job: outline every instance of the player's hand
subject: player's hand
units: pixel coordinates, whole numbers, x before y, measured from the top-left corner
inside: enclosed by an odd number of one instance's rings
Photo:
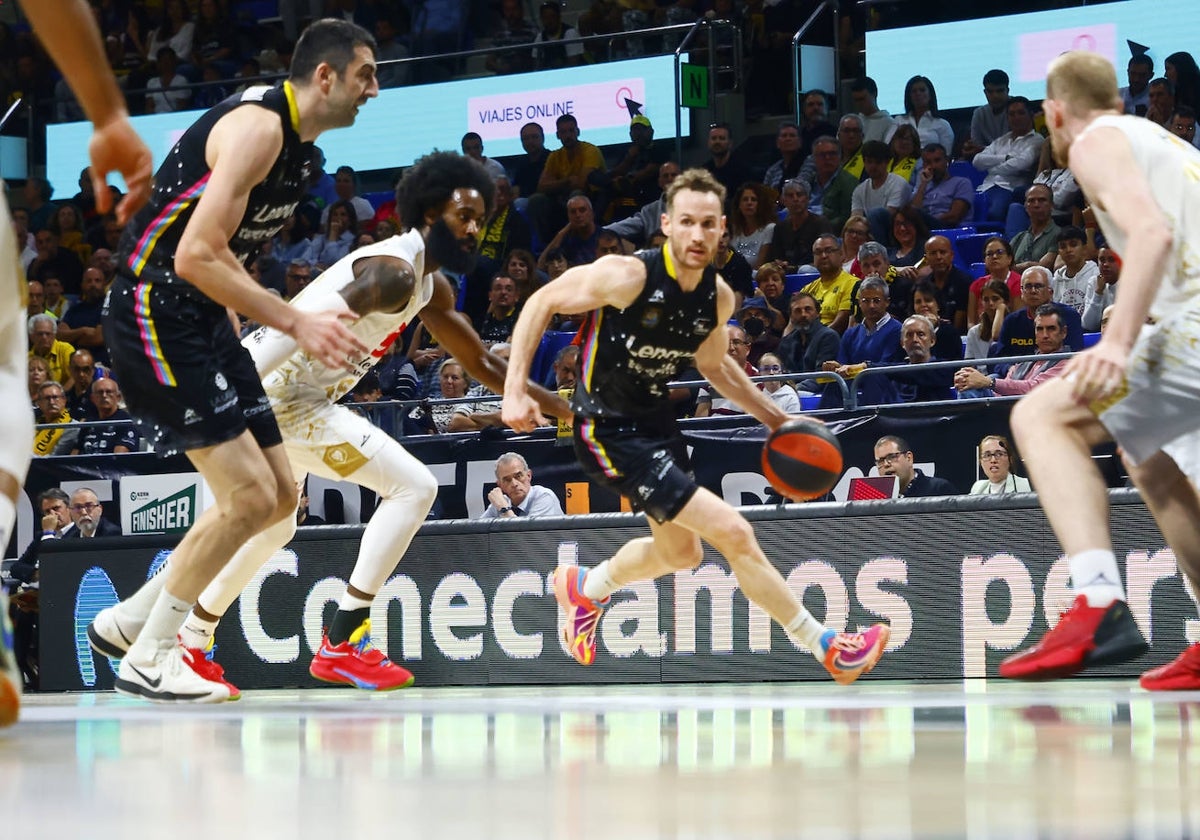
[[[358,319],[358,314],[347,310],[311,312],[299,311],[291,334],[303,350],[322,364],[330,368],[352,371],[357,368],[350,357],[365,353],[369,350],[345,325]]]
[[[1063,377],[1072,383],[1073,397],[1083,405],[1108,398],[1124,385],[1129,349],[1122,349],[1113,342],[1102,340],[1092,348],[1080,353],[1070,360],[1064,370]]]
[[[536,402],[527,392],[510,394],[506,392],[502,402],[501,420],[508,426],[518,432],[531,432],[540,426],[549,425]]]
[[[89,144],[90,170],[97,211],[103,215],[112,209],[112,195],[107,185],[107,175],[113,171],[120,172],[126,184],[126,192],[116,208],[117,222],[123,226],[150,198],[152,173],[152,156],[149,149],[133,129],[128,119],[123,117],[105,125],[96,127]]]

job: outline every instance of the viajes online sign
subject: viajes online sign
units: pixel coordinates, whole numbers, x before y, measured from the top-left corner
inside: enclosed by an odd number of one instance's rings
[[[744,597],[722,559],[710,550],[700,568],[621,590],[599,625],[599,654],[592,668],[580,668],[566,654],[556,632],[558,613],[548,578],[564,544],[575,543],[585,566],[610,555],[624,540],[647,533],[643,519],[608,514],[582,519],[426,525],[381,593],[372,611],[373,633],[393,659],[413,670],[422,685],[794,680],[824,680],[822,668]],[[1039,637],[1069,599],[1067,566],[1031,497],[1015,503],[979,497],[938,502],[879,502],[783,508],[749,513],[768,556],[816,616],[839,630],[885,620],[893,629],[890,649],[874,676],[914,680],[994,676],[999,659]],[[357,550],[359,528],[311,530],[271,558],[218,629],[219,656],[233,682],[246,689],[314,685],[306,670],[347,579]],[[56,691],[110,687],[113,673],[80,644],[82,629],[99,608],[139,587],[162,557],[142,538],[142,547],[57,552],[43,565],[42,594],[42,686]],[[1132,613],[1153,648],[1142,660],[1098,672],[1131,677],[1172,657],[1200,636],[1196,607],[1180,582],[1173,559],[1142,505],[1126,494],[1114,508],[1113,521]]]

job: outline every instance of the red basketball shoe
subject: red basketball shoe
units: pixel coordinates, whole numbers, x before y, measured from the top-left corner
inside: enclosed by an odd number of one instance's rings
[[[1086,668],[1128,661],[1144,654],[1149,649],[1124,601],[1115,601],[1107,607],[1089,607],[1085,594],[1078,594],[1069,609],[1062,613],[1057,624],[1036,644],[1003,660],[998,670],[1002,678],[1028,680],[1047,680],[1071,676]]]
[[[563,637],[572,656],[579,664],[587,666],[594,662],[596,650],[596,629],[604,608],[610,602],[609,597],[599,602],[586,597],[581,590],[587,571],[577,566],[557,566],[553,576],[553,583],[556,600],[566,613],[565,621],[562,631]]]
[[[229,701],[239,700],[241,694],[238,688],[224,678],[223,667],[214,661],[214,654],[216,647],[211,637],[204,649],[198,648],[185,647],[186,654],[183,659],[197,675],[208,681],[220,683],[226,686],[229,692]]]
[[[1200,643],[1190,646],[1173,661],[1143,674],[1139,681],[1142,688],[1152,691],[1179,691],[1200,690]]]
[[[883,624],[875,624],[862,633],[837,633],[829,629],[822,635],[821,644],[823,652],[822,663],[837,683],[844,685],[851,684],[861,676],[872,670],[877,663],[890,637],[890,628]]]
[[[322,643],[310,666],[310,675],[325,682],[351,685],[365,690],[384,691],[406,688],[414,682],[414,675],[406,669],[394,664],[372,643],[370,635],[370,620],[366,619],[351,635],[347,641],[337,645],[330,645],[327,633],[323,635]]]

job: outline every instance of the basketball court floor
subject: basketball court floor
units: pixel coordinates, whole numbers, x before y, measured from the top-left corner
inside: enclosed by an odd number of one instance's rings
[[[27,696],[20,723],[0,733],[0,838],[349,838],[676,838],[1139,838],[1200,838],[1200,694],[1147,694],[1130,681],[1075,680],[1035,686],[984,681],[930,685],[867,680],[846,690],[829,683],[648,686],[413,689],[375,696],[340,689],[247,692],[239,702],[209,707],[163,707],[106,694]]]

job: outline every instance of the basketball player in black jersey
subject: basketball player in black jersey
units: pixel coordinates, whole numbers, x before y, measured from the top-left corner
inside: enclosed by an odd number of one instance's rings
[[[111,73],[92,9],[84,0],[39,0],[22,6],[40,42],[58,65],[95,130],[89,144],[90,170],[98,212],[106,214],[114,201],[105,181],[110,171],[120,171],[126,183],[126,193],[117,207],[117,217],[123,224],[149,197],[152,155],[129,123],[124,97]],[[3,306],[0,310],[0,428],[5,432],[0,437],[0,544],[8,544],[16,516],[16,505],[30,460],[29,441],[33,433],[25,386],[27,335],[24,273],[20,269],[17,244],[0,184],[0,287],[3,291]],[[0,590],[0,726],[10,725],[18,716],[22,680],[13,655],[5,594]]]
[[[214,702],[230,699],[226,685],[204,679],[189,668],[176,634],[200,593],[244,541],[294,512],[296,490],[279,431],[254,364],[230,326],[226,306],[293,337],[304,351],[328,366],[348,365],[348,354],[366,350],[342,321],[357,317],[348,309],[302,312],[269,293],[251,278],[244,266],[262,243],[276,233],[307,192],[312,143],[324,131],[353,124],[358,108],[378,93],[372,35],[344,20],[328,19],[311,24],[295,46],[289,79],[276,87],[253,87],[218,104],[188,129],[160,166],[150,204],[133,219],[122,237],[118,273],[111,289],[104,319],[105,337],[131,413],[158,452],[185,451],[212,490],[216,504],[198,519],[171,557],[164,586],[149,611],[146,623],[123,659],[115,684],[119,692],[165,702]]]
[[[839,683],[848,684],[875,666],[891,633],[880,623],[861,633],[840,633],[822,626],[800,603],[758,545],[752,527],[732,506],[694,482],[666,387],[690,358],[715,388],[773,430],[789,419],[749,378],[728,353],[725,325],[734,312],[734,293],[711,265],[724,227],[724,188],[705,170],[693,169],[680,174],[668,189],[661,226],[668,242],[661,248],[627,256],[605,256],[591,264],[574,268],[529,297],[513,335],[502,413],[505,422],[518,431],[529,431],[543,419],[524,382],[540,338],[554,312],[591,312],[584,330],[580,377],[573,400],[575,450],[588,476],[620,492],[649,517],[651,536],[631,540],[610,559],[587,571],[575,566],[561,566],[554,572],[555,594],[566,615],[564,637],[574,658],[584,666],[594,662],[596,625],[613,592],[629,584],[697,566],[703,561],[702,538],[727,558],[744,594],[781,624],[795,641],[807,647]]]

